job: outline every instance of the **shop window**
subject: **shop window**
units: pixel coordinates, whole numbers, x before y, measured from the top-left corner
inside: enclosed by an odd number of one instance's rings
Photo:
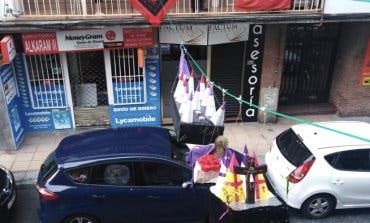
[[[29,83],[29,88],[31,97],[32,105],[34,109],[56,108],[61,108],[66,107],[66,103],[64,81],[64,77],[61,64],[59,54],[48,54],[46,55],[29,55],[25,57],[27,66]]]
[[[146,79],[144,73],[144,69],[138,66],[137,49],[117,49],[110,51],[111,61],[114,102],[115,105],[121,105],[142,104],[146,103],[147,98],[146,91]]]

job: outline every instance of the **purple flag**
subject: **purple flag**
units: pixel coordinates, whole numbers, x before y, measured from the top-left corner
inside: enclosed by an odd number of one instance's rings
[[[190,73],[187,62],[185,56],[185,54],[181,48],[181,53],[179,67],[179,75],[183,75],[181,76],[188,78],[190,77]]]
[[[243,154],[242,165],[243,163],[246,167],[247,164],[248,158],[248,150],[247,145],[245,145]]]

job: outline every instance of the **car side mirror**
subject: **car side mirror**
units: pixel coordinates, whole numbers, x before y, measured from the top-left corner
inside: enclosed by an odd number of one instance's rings
[[[192,183],[194,182],[188,181],[186,183],[185,181],[182,185],[182,188],[187,189],[193,188],[194,184]]]

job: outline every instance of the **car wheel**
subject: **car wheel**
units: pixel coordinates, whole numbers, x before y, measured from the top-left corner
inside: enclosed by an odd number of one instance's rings
[[[98,220],[95,218],[90,216],[84,215],[76,215],[69,217],[62,223],[98,223]]]
[[[333,196],[325,194],[319,194],[311,197],[304,202],[301,208],[301,210],[306,217],[313,219],[323,218],[330,214],[333,210],[335,207],[336,200]]]

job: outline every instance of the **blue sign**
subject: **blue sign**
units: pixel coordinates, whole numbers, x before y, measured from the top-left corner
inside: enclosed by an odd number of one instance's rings
[[[137,126],[161,126],[160,105],[160,91],[159,68],[159,59],[156,55],[155,57],[147,58],[145,60],[146,88],[141,92],[140,97],[144,98],[144,93],[146,93],[146,100],[142,104],[122,105],[110,105],[109,107],[111,122],[112,127]],[[135,87],[143,87],[145,86],[141,83]],[[113,87],[119,87],[119,84],[113,84]],[[115,97],[115,102],[120,99]]]
[[[28,79],[22,55],[17,53],[14,63],[15,70],[23,111],[21,118],[23,124],[26,131],[53,131],[59,129],[68,129],[72,128],[71,120],[71,112],[69,108],[57,108],[59,109],[52,108],[53,106],[58,107],[66,105],[66,97],[63,85],[53,85],[50,83],[44,86],[33,86],[31,89],[34,94],[30,95],[28,84]],[[31,101],[31,96],[34,101],[34,104],[39,107],[52,107],[45,109],[33,109]],[[45,96],[45,95],[53,94],[53,98]]]
[[[143,82],[113,82],[113,87],[114,103],[117,104],[136,104],[143,103],[145,98],[144,92],[145,92],[144,86]]]
[[[54,125],[55,130],[56,129],[68,129],[72,128],[72,123],[70,115],[70,111],[67,109],[52,109],[52,113]]]
[[[65,96],[64,85],[50,85],[42,86],[38,85],[40,86],[32,86],[32,97],[34,102],[35,103],[33,104],[39,108],[62,107],[66,106],[66,100]]]
[[[16,147],[19,148],[20,145],[24,137],[24,129],[21,120],[20,115],[22,111],[21,102],[18,91],[17,87],[16,80],[11,64],[7,64],[0,68],[0,75],[2,84],[7,106],[8,114],[9,119]]]

